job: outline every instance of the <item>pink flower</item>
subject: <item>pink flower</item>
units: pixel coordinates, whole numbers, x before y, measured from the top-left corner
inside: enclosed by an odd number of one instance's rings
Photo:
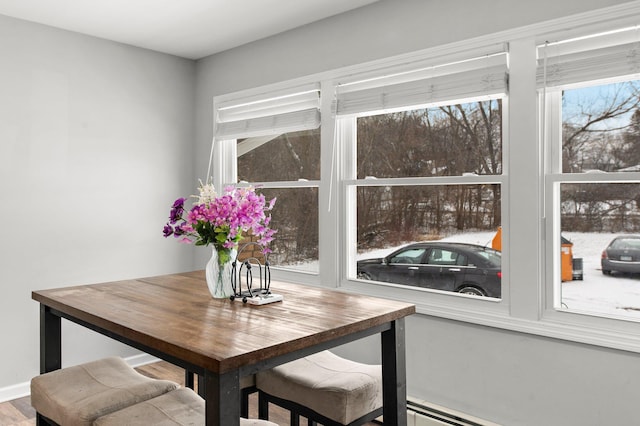
[[[171,223],[166,225],[163,231],[164,236],[174,235],[182,243],[194,243],[198,245],[213,245],[218,249],[235,249],[242,238],[242,232],[252,231],[255,236],[259,238],[259,243],[265,247],[265,254],[271,251],[265,246],[271,242],[276,231],[269,228],[271,217],[264,213],[273,209],[275,198],[266,203],[264,195],[256,193],[253,187],[235,188],[231,186],[226,187],[222,195],[216,194],[215,189],[212,185],[201,185],[199,196],[194,196],[198,200],[188,213],[183,210],[184,199],[180,198],[174,202],[170,215]]]

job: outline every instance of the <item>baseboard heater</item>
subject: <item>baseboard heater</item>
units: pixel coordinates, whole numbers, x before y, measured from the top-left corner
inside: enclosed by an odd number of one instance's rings
[[[415,424],[434,426],[444,425],[465,426],[486,426],[493,425],[493,423],[485,422],[480,423],[476,421],[455,413],[450,410],[441,409],[431,406],[426,405],[422,403],[408,400],[407,403],[407,410],[409,417],[413,412],[416,417],[416,421]],[[417,421],[419,417],[422,421]]]

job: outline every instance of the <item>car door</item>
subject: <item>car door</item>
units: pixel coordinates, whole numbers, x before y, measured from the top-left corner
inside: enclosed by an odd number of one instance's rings
[[[383,281],[407,285],[411,285],[416,286],[420,280],[420,267],[427,248],[419,247],[412,247],[398,252],[387,259],[387,264],[380,273],[380,280]]]
[[[427,257],[427,262],[425,276],[428,276],[426,287],[436,289],[448,291],[455,291],[459,284],[463,282],[466,268],[467,259],[465,255],[453,249],[452,248],[432,248]]]

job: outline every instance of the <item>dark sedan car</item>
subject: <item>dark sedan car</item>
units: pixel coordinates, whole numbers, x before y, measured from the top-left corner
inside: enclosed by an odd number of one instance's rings
[[[487,247],[471,244],[447,242],[424,242],[411,244],[400,249],[383,258],[362,260],[357,262],[357,277],[363,279],[395,283],[474,295],[501,298],[501,252]]]
[[[610,276],[612,272],[635,273],[640,273],[640,236],[636,235],[627,235],[614,238],[602,253],[601,261],[602,273]]]

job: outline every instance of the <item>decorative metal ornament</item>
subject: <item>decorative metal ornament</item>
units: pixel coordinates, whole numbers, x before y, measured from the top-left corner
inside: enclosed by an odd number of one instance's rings
[[[241,247],[238,252],[236,258],[232,263],[231,284],[233,293],[230,297],[231,300],[240,300],[244,303],[259,305],[282,301],[284,296],[272,293],[270,289],[271,278],[270,267],[267,255],[264,253],[264,264],[257,258],[252,256],[246,257],[242,255],[249,247],[253,250],[256,246],[263,250],[262,246],[256,242],[248,242]],[[244,259],[242,262],[237,259]]]

